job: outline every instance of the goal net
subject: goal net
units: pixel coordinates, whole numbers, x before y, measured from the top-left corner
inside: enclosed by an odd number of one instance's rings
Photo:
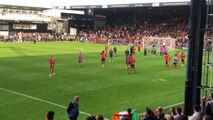
[[[170,38],[158,37],[144,37],[143,40],[143,48],[145,46],[149,47],[147,46],[153,45],[157,46],[159,48],[161,46],[165,46],[170,49],[175,49],[176,45],[175,44],[175,39],[174,38]]]

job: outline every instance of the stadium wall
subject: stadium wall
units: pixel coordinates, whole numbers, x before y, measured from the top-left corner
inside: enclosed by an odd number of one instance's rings
[[[48,24],[47,23],[43,23],[37,24],[39,23],[35,23],[29,22],[31,23],[25,22],[17,22],[19,23],[15,22],[10,22],[9,25],[9,32],[37,32],[42,33],[40,32],[45,33],[52,32],[47,29]],[[34,28],[30,28],[31,25],[37,26]],[[18,25],[21,27],[19,28],[15,28],[16,25]],[[29,25],[29,30],[28,28]]]

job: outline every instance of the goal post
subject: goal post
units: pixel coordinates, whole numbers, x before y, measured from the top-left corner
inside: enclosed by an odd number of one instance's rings
[[[146,46],[147,46],[147,47],[151,45],[155,45],[159,48],[161,46],[165,46],[171,50],[171,49],[175,49],[176,45],[175,43],[176,39],[172,38],[160,37],[143,37],[143,47]]]

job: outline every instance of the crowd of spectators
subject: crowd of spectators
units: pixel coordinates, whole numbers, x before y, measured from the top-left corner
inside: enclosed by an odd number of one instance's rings
[[[87,41],[99,43],[113,42],[119,44],[135,44],[139,42],[143,44],[144,38],[150,37],[161,38],[168,38],[175,39],[175,46],[178,48],[187,47],[188,45],[188,33],[189,21],[188,16],[172,16],[160,17],[162,18],[161,20],[159,16],[157,17],[145,17],[137,18],[137,23],[134,23],[134,19],[125,19],[116,24],[107,25],[102,27],[96,28],[98,27],[82,29],[78,34],[76,38],[77,40],[82,41]],[[204,44],[208,42],[207,41],[213,37],[212,35],[213,31],[212,29],[208,29],[205,35]]]
[[[76,40],[78,41],[87,42],[104,43],[111,42],[117,44],[131,44],[144,43],[143,41],[147,40],[146,38],[154,37],[155,38],[165,38],[169,39],[170,38],[176,41],[174,43],[177,48],[186,47],[188,46],[188,28],[189,24],[188,16],[171,16],[161,17],[162,19],[161,20],[159,16],[153,17],[155,16],[151,17],[145,16],[147,17],[138,17],[137,19],[137,23],[134,22],[136,18],[119,20],[119,23],[107,25],[100,27],[90,27],[80,30],[77,34],[77,35],[60,34],[54,35],[50,33],[36,33],[36,40],[39,41],[53,41],[57,40],[64,41],[72,41]],[[20,33],[16,33],[18,34],[12,34],[5,39],[8,41],[31,41],[33,37],[32,34],[34,33],[22,33],[24,35],[19,35]],[[205,43],[210,39],[213,37],[213,30],[209,29],[206,33],[207,33],[205,37],[204,42]]]
[[[213,120],[213,92],[205,102],[205,105],[202,110],[200,105],[194,105],[193,110],[193,114],[189,116],[184,115],[183,110],[181,107],[176,107],[178,108],[171,107],[169,113],[167,114],[164,113],[162,107],[158,107],[157,109],[146,108],[146,112],[141,116],[140,120]]]
[[[180,107],[176,107],[178,108],[171,107],[168,113],[164,113],[163,109],[160,105],[157,109],[153,109],[148,107],[146,108],[144,113],[143,113],[139,116],[139,120],[213,120],[213,93],[211,93],[209,97],[205,100],[205,104],[202,110],[200,105],[194,105],[193,108],[193,113],[189,116],[188,116],[184,114],[184,110]],[[132,117],[135,112],[137,112],[137,110],[132,111],[131,108],[128,108],[126,112],[129,113],[124,115],[114,114],[113,116],[124,116],[119,120],[130,120],[134,119]],[[104,116],[102,115],[91,115],[86,118],[86,120],[104,120]],[[54,114],[56,114],[52,111],[49,111],[47,115],[46,120],[54,120]],[[112,117],[112,120],[115,120],[114,117]]]
[[[133,44],[134,44],[140,41],[142,43],[144,37],[150,37],[169,38],[173,38],[177,40],[175,45],[182,46],[186,46],[187,44],[188,36],[187,38],[188,32],[188,17],[166,17],[165,19],[147,18],[141,18],[140,22],[137,23],[139,24],[132,23],[130,19],[130,21],[123,21],[122,24],[108,25],[104,26],[100,28],[86,29],[81,30],[78,35],[77,37],[79,40],[83,40],[92,41],[98,43],[100,43],[110,41],[116,42],[120,44],[122,43]]]
[[[184,115],[182,108],[179,107],[175,108],[174,107],[170,108],[170,112],[167,114],[166,115],[163,111],[163,108],[161,107],[159,107],[155,110],[154,110],[150,108],[146,108],[146,112],[141,116],[140,120],[213,120],[212,116],[206,112],[205,115],[202,111],[201,113],[201,107],[198,105],[194,105],[193,110],[193,114],[190,116],[188,116]]]
[[[74,41],[76,40],[76,36],[70,35],[59,34],[43,33],[28,33],[20,32],[18,33],[14,33],[4,37],[5,36],[0,36],[0,41],[9,42],[9,41],[12,42],[21,42],[32,41],[36,40],[37,41],[42,41],[40,42],[44,41],[48,42],[49,41]]]

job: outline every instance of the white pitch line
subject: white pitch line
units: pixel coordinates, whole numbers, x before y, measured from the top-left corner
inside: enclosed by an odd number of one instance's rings
[[[178,103],[164,107],[162,108],[165,109],[175,106],[183,104],[185,102],[181,102],[179,103]]]
[[[179,103],[174,104],[167,106],[166,106],[162,108],[165,109],[175,106],[183,104],[185,102],[181,102]],[[144,114],[142,113],[138,114],[140,115]]]
[[[18,95],[28,98],[42,102],[57,106],[65,109],[68,107],[61,105],[60,105],[56,103],[51,102],[38,98],[34,97],[24,94],[10,90],[3,88],[0,87],[0,91],[1,90],[12,93]],[[91,114],[85,112],[79,111],[80,113],[88,116],[91,116]],[[109,120],[107,119],[105,118],[105,120]]]

